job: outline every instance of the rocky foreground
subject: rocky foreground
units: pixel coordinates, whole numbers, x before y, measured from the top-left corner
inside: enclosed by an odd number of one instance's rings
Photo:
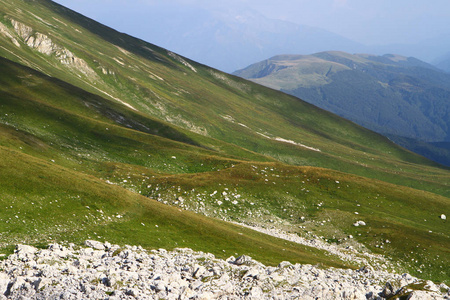
[[[293,265],[288,262],[282,262],[276,267],[265,266],[247,256],[231,257],[226,260],[217,259],[213,255],[186,249],[175,249],[174,251],[158,250],[147,251],[140,247],[132,246],[123,247],[95,241],[86,241],[86,248],[77,248],[73,245],[66,246],[51,244],[48,249],[39,249],[25,245],[18,245],[16,251],[6,259],[0,262],[0,299],[384,299],[405,296],[401,299],[450,299],[450,288],[442,283],[440,287],[429,281],[425,282],[406,274],[400,275],[374,270],[368,266],[359,270],[329,269],[321,269],[311,265]]]

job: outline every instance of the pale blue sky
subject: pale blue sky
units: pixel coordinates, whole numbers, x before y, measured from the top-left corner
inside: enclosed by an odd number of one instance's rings
[[[141,24],[141,27],[152,26],[151,17],[155,15],[170,15],[171,7],[180,6],[193,9],[202,9],[213,10],[229,8],[237,10],[247,7],[255,10],[271,18],[286,20],[299,24],[319,27],[365,44],[372,45],[379,45],[395,43],[412,43],[429,38],[438,38],[450,34],[450,0],[276,0],[232,0],[222,1],[200,0],[57,0],[55,1],[119,30],[126,29],[127,33],[132,34],[130,27],[126,25],[128,20]],[[135,28],[139,30],[143,28]]]

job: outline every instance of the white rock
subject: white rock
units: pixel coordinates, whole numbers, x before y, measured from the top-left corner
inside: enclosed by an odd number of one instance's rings
[[[103,243],[97,241],[91,240],[86,240],[85,243],[85,245],[94,249],[99,250],[105,250],[105,247]]]
[[[197,293],[190,288],[188,287],[189,288],[185,289],[183,293],[182,293],[180,298],[183,299],[192,299],[196,298]]]
[[[443,298],[442,298],[437,295],[433,295],[424,291],[413,291],[408,297],[407,299],[410,300],[432,300],[445,299]]]
[[[155,289],[157,293],[162,292],[160,291],[165,291],[166,289],[166,287],[164,283],[160,281],[155,285]]]
[[[0,273],[0,295],[6,294],[5,293],[8,287],[10,280],[8,275],[4,273]]]
[[[258,269],[256,268],[252,268],[246,272],[244,276],[245,277],[249,277],[257,279],[259,277],[260,273]]]
[[[281,282],[281,281],[285,280],[285,277],[280,275],[276,273],[273,274],[272,275],[271,273],[270,278],[277,282]]]
[[[213,267],[212,270],[213,274],[216,276],[221,276],[222,274],[222,270],[221,268],[216,266],[217,267]]]
[[[21,289],[26,283],[25,279],[22,277],[21,276],[14,278],[12,281],[12,285],[10,289],[11,290],[13,291]]]
[[[39,250],[36,248],[31,246],[19,244],[16,247],[16,253],[27,254],[33,254],[37,252]]]
[[[361,226],[366,226],[366,223],[364,221],[360,220],[356,222],[352,225],[356,227]]]
[[[195,298],[201,300],[210,300],[215,298],[213,293],[209,292],[205,292],[202,294]]]
[[[229,294],[233,294],[234,290],[235,292],[235,286],[232,284],[233,283],[228,281],[228,282],[225,283],[225,285],[220,286],[220,288],[224,293]]]
[[[207,271],[205,267],[204,266],[201,266],[197,267],[193,275],[194,278],[199,278]]]
[[[320,269],[314,266],[282,262],[276,267],[267,267],[245,255],[238,258],[230,257],[227,261],[216,259],[213,255],[186,249],[177,249],[173,251],[159,250],[145,251],[142,247],[110,245],[104,250],[93,250],[105,245],[94,240],[86,243],[89,247],[74,251],[73,247],[65,248],[55,243],[46,250],[39,250],[20,246],[15,254],[0,262],[0,300],[4,299],[4,295],[7,291],[9,299],[153,299],[161,298],[168,299],[304,299],[367,299],[375,300],[384,288],[379,283],[389,281],[384,290],[386,295],[394,295],[403,287],[420,281],[408,274],[402,275],[380,271],[368,266],[356,271],[349,269]],[[419,292],[415,291],[411,294],[412,299],[442,299],[444,285],[437,286],[429,280],[427,286],[428,290]],[[28,252],[32,253],[24,261],[18,257],[21,250],[23,255]],[[125,249],[118,255],[112,255],[116,249]],[[68,252],[67,256],[61,257],[61,252]]]
[[[426,284],[425,289],[435,292],[437,292],[441,289],[431,281],[426,281]]]
[[[447,220],[445,219],[447,218],[445,214],[441,214],[440,218],[443,220]]]
[[[253,286],[255,287],[252,287],[249,293],[249,295],[250,299],[262,299],[264,296],[263,292],[261,288],[257,286]]]

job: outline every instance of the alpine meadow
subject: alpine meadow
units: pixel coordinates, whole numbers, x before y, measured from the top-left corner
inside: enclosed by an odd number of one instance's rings
[[[275,266],[283,261],[314,265],[324,269],[332,267],[358,269],[366,265],[312,244],[299,244],[254,229],[264,229],[282,232],[337,248],[353,257],[364,257],[373,268],[401,274],[406,272],[425,280],[450,284],[450,229],[445,215],[450,213],[450,169],[400,147],[381,135],[292,96],[216,70],[144,41],[116,31],[48,0],[0,0],[0,253],[11,255],[16,244],[28,244],[41,249],[49,243],[82,245],[85,240],[96,240],[121,245],[140,245],[147,250],[185,248],[211,253],[220,259],[246,254],[266,265]]]

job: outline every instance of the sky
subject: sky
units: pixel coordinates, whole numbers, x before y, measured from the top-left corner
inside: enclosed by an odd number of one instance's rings
[[[450,33],[450,1],[446,0],[353,0],[322,0],[316,1],[302,0],[298,1],[286,0],[278,0],[280,5],[276,7],[267,3],[261,6],[261,11],[274,17],[325,29],[364,44],[370,45],[374,44],[413,43],[424,39],[436,37]],[[285,9],[289,6],[293,9]]]
[[[126,33],[133,34],[126,22],[139,23],[144,26],[154,14],[170,16],[172,6],[182,6],[193,10],[197,9],[218,10],[231,8],[237,10],[247,8],[257,11],[270,18],[283,20],[305,25],[321,28],[366,45],[383,45],[395,43],[408,44],[423,40],[437,38],[450,35],[450,0],[276,0],[228,0],[224,1],[204,0],[55,0],[59,3],[118,30],[125,29]],[[137,32],[143,28],[136,28]]]

